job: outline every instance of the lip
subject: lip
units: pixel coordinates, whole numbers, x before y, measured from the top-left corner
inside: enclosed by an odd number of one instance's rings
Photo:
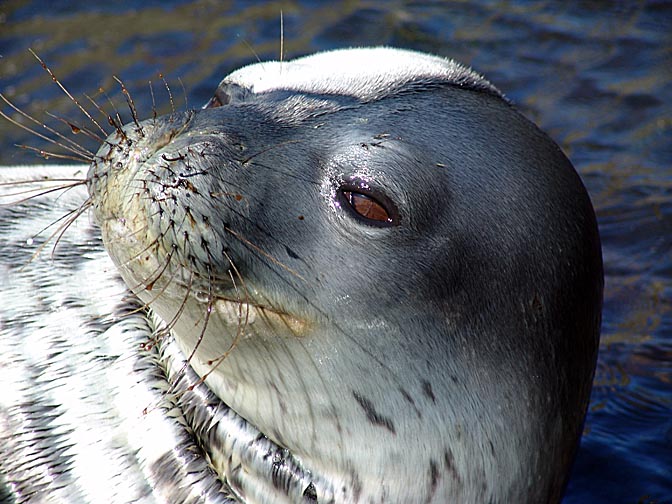
[[[222,297],[216,297],[213,303],[213,313],[217,314],[226,325],[261,326],[267,326],[271,333],[275,335],[284,335],[294,337],[301,337],[307,334],[309,326],[307,321],[299,318],[292,314],[261,305],[251,303],[240,300],[234,300]]]

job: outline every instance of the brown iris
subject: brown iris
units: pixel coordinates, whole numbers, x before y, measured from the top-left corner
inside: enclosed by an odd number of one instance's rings
[[[376,191],[372,191],[367,188],[342,187],[338,194],[341,201],[341,206],[348,210],[356,219],[365,224],[377,227],[388,227],[398,225],[400,220],[398,212],[393,202],[386,196]]]
[[[384,223],[391,223],[392,219],[383,205],[370,196],[363,194],[344,190],[343,195],[354,211],[367,219]]]

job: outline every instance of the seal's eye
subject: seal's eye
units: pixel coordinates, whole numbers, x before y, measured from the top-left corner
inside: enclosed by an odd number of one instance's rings
[[[385,196],[358,189],[343,187],[338,192],[338,198],[341,202],[341,206],[349,210],[353,216],[361,222],[372,226],[381,227],[389,227],[398,225],[400,220],[398,212],[394,204]]]
[[[234,83],[222,81],[215,92],[214,96],[202,107],[203,109],[216,108],[232,103],[245,101],[246,97],[250,94],[250,90]]]
[[[224,103],[220,97],[215,94],[203,107],[204,109],[209,108],[215,108],[223,106]]]
[[[212,98],[203,107],[203,109],[214,108],[220,107],[230,102],[230,97],[225,88],[220,87],[216,91]]]

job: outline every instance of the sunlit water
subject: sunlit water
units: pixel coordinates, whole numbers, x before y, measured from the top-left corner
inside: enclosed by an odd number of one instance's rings
[[[26,50],[33,47],[75,95],[92,94],[102,101],[101,86],[121,104],[113,75],[121,76],[145,117],[152,109],[148,81],[152,81],[158,111],[169,112],[171,107],[160,73],[167,78],[176,108],[204,104],[224,74],[257,58],[278,58],[281,10],[284,18],[284,54],[289,57],[340,46],[384,44],[421,50],[456,58],[485,74],[562,146],[584,179],[597,210],[603,242],[606,279],[601,351],[585,433],[565,503],[672,503],[672,35],[672,2],[596,2],[547,3],[487,2],[470,4],[459,2],[178,2],[144,1],[128,2],[72,1],[38,2],[4,0],[0,5],[0,90],[33,115],[44,117],[43,110],[73,118],[78,114]],[[6,122],[0,120],[0,165],[42,161],[15,143],[46,147]]]

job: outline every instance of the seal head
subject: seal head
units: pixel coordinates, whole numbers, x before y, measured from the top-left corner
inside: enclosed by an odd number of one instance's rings
[[[241,69],[224,79],[206,108],[129,125],[106,140],[89,172],[89,188],[105,245],[127,284],[168,326],[192,368],[221,400],[331,485],[331,492],[316,486],[310,494],[322,502],[557,502],[561,497],[580,436],[593,376],[599,335],[602,292],[601,251],[593,208],[578,175],[554,142],[515,110],[489,82],[453,61],[409,51],[375,47],[322,53],[290,62],[265,62]],[[255,484],[224,460],[212,461],[244,501],[282,502],[254,492]]]

